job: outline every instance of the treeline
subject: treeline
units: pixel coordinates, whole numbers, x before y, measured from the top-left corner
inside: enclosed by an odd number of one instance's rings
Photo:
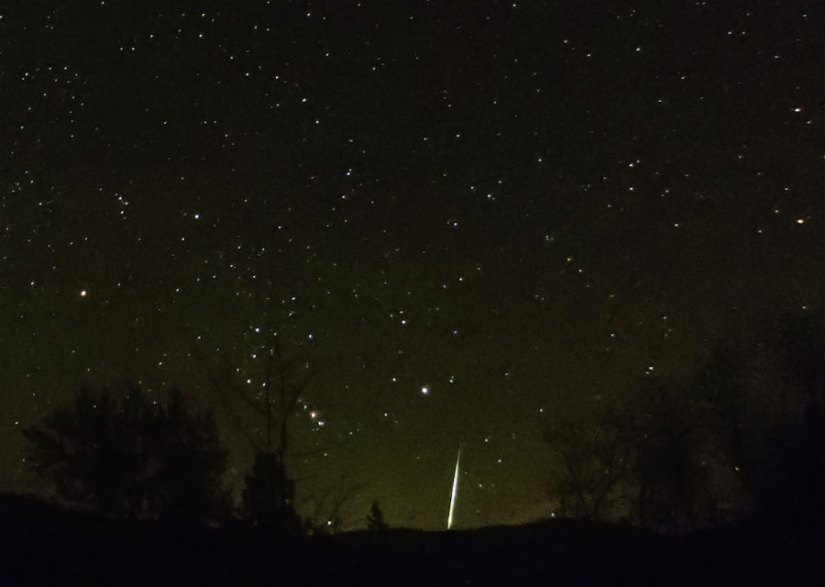
[[[229,490],[221,483],[227,464],[227,452],[220,446],[218,428],[211,412],[198,413],[188,409],[180,391],[172,392],[168,403],[150,401],[139,388],[134,388],[120,398],[105,390],[95,393],[83,387],[71,407],[57,409],[39,426],[30,427],[22,432],[31,444],[29,463],[45,478],[50,481],[61,503],[72,509],[122,521],[160,521],[182,525],[203,524],[220,525],[239,520],[278,532],[295,534],[324,532],[333,529],[326,520],[304,519],[296,512],[294,500],[295,484],[287,472],[282,453],[278,451],[258,451],[252,469],[246,477],[240,507],[235,507]],[[378,506],[375,502],[364,522],[369,529],[386,527]]]
[[[549,411],[542,423],[546,443],[553,449],[557,473],[547,488],[560,517],[629,523],[661,531],[689,531],[749,517],[796,525],[822,526],[825,519],[822,497],[825,493],[825,333],[822,317],[804,316],[785,322],[776,356],[785,380],[782,391],[770,389],[749,390],[739,359],[729,350],[719,349],[688,382],[647,381],[634,396],[607,408],[599,406],[597,419],[584,411]],[[239,508],[221,481],[228,462],[212,413],[190,411],[181,392],[174,392],[166,403],[152,401],[137,387],[119,398],[106,390],[96,393],[82,388],[71,407],[56,409],[42,424],[23,431],[31,446],[29,463],[52,484],[61,502],[75,509],[119,520],[150,520],[219,525],[235,520],[289,534],[340,531],[338,509],[322,519],[301,518],[295,508],[295,484],[286,467],[287,414],[297,404],[301,386],[292,384],[287,377],[267,377],[262,398],[241,397],[262,417],[267,435],[255,448],[254,464],[245,479]],[[377,501],[362,521],[369,530],[388,528]],[[266,373],[285,372],[275,345],[271,349]]]
[[[301,406],[301,396],[307,384],[306,375],[285,360],[275,334],[258,343],[255,351],[264,357],[261,393],[251,396],[243,386],[215,382],[219,392],[232,394],[250,409],[249,415],[258,426],[251,426],[239,420],[235,422],[255,453],[252,467],[244,479],[240,504],[235,504],[231,491],[223,483],[228,454],[221,445],[218,428],[212,413],[191,411],[180,391],[173,391],[166,402],[150,398],[137,386],[120,395],[105,389],[96,393],[84,387],[76,397],[72,406],[57,408],[40,426],[31,426],[22,432],[30,442],[28,463],[52,486],[60,503],[72,509],[120,521],[158,521],[180,525],[224,525],[229,522],[241,522],[277,533],[298,535],[339,532],[343,527],[340,510],[351,494],[347,493],[332,499],[331,492],[316,500],[315,510],[302,517],[295,506],[295,484],[286,467],[290,418]],[[374,530],[387,528],[377,501],[361,521],[363,527]]]
[[[612,405],[605,400],[591,410],[587,407],[548,414],[541,422],[546,443],[553,450],[556,473],[547,489],[561,517],[628,522],[662,531],[690,531],[750,517],[777,523],[821,527],[825,522],[822,497],[825,493],[825,333],[822,317],[799,316],[785,321],[773,353],[780,380],[751,389],[741,361],[730,349],[720,348],[687,381],[670,381],[647,378],[632,396]]]

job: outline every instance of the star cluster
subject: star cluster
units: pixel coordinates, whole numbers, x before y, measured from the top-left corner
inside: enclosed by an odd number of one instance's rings
[[[259,397],[274,341],[286,357],[281,367],[304,386],[298,408],[289,416],[291,469],[306,508],[320,507],[326,491],[352,491],[350,518],[362,517],[376,497],[393,525],[443,527],[456,448],[463,443],[459,526],[518,522],[549,514],[543,482],[551,472],[537,422],[542,411],[622,396],[650,376],[683,377],[723,340],[749,359],[759,357],[769,330],[784,311],[822,311],[823,200],[822,9],[803,2],[748,5],[702,2],[597,6],[535,2],[242,2],[235,6],[190,0],[178,2],[25,3],[0,13],[0,225],[0,366],[3,372],[0,478],[12,490],[32,487],[19,430],[68,400],[82,386],[138,384],[159,397],[173,386],[217,414],[233,461],[228,483],[238,487],[252,460],[246,432],[260,433],[262,423],[244,408],[243,396]]]

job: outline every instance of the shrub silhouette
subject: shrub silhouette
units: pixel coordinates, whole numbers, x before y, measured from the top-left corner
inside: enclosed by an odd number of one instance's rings
[[[384,519],[383,513],[380,508],[377,500],[374,500],[371,507],[369,515],[367,517],[367,529],[373,531],[380,531],[387,530],[389,526]]]
[[[84,387],[77,396],[72,409],[57,409],[46,419],[44,428],[30,427],[22,433],[31,442],[30,461],[39,473],[53,481],[58,495],[70,505],[118,519],[159,519],[185,521],[213,519],[227,509],[227,496],[221,489],[221,476],[226,466],[226,453],[221,449],[216,425],[210,413],[202,415],[189,414],[180,391],[173,392],[168,405],[149,403],[140,389],[133,389],[118,402],[107,389],[95,395]]]

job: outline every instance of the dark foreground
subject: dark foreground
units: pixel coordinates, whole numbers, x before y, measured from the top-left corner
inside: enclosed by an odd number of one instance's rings
[[[334,536],[285,539],[243,525],[194,531],[153,524],[124,525],[106,522],[75,514],[64,513],[23,498],[5,496],[0,501],[0,585],[521,585],[825,585],[822,529],[803,530],[752,525],[735,526],[689,536],[663,537],[628,528],[555,521],[526,526],[435,533],[406,530],[351,533]]]

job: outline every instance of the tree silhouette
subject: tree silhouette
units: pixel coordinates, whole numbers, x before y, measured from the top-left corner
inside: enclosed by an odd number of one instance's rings
[[[560,476],[551,483],[548,489],[551,496],[560,500],[561,516],[590,520],[610,518],[614,507],[622,498],[620,485],[627,479],[629,454],[628,447],[621,433],[608,418],[594,423],[580,414],[564,418],[549,416],[543,423],[543,438],[560,459],[563,469]]]
[[[376,499],[374,500],[371,507],[369,515],[367,517],[367,529],[373,531],[381,531],[386,530],[390,527],[384,520],[383,514]]]
[[[295,415],[308,408],[303,398],[311,383],[311,373],[308,362],[295,363],[290,348],[303,346],[298,342],[280,335],[265,312],[249,320],[263,325],[246,329],[243,334],[244,344],[227,350],[220,356],[207,358],[198,354],[203,368],[222,401],[225,409],[224,413],[243,435],[251,447],[254,457],[252,469],[245,479],[241,508],[243,517],[257,525],[278,525],[284,522],[286,530],[292,530],[298,506],[295,502],[295,481],[290,475],[290,459],[328,452],[331,447],[317,447],[309,450],[295,451],[291,444],[293,434],[290,425],[297,422]],[[302,521],[302,526],[309,531],[330,528],[330,518],[326,517],[320,522],[312,518]],[[216,363],[223,365],[223,369],[212,369]],[[326,498],[319,502],[327,506]],[[260,305],[265,306],[265,295]]]
[[[640,524],[663,530],[695,530],[716,518],[717,497],[713,492],[711,477],[719,458],[725,464],[725,457],[716,455],[720,452],[714,426],[714,406],[691,392],[691,385],[684,386],[654,382],[642,388],[640,402],[630,408],[636,415],[635,431],[636,447],[635,471],[639,485],[638,510]]]
[[[751,480],[750,488],[766,515],[801,526],[825,527],[825,507],[822,496],[825,491],[825,320],[822,315],[804,314],[785,318],[782,329],[779,351],[780,365],[787,381],[794,389],[792,407],[784,420],[768,431],[768,437],[754,458],[757,474]]]
[[[825,318],[821,315],[813,315],[805,314],[785,318],[781,333],[781,366],[787,379],[796,385],[798,389],[816,402],[821,411],[825,392]]]
[[[729,350],[718,349],[704,366],[693,383],[690,396],[712,408],[712,416],[704,415],[702,419],[711,422],[720,447],[727,453],[731,468],[737,472],[741,487],[761,514],[771,519],[805,525],[816,518],[821,525],[824,517],[822,495],[825,490],[825,412],[822,405],[825,392],[825,321],[821,315],[802,314],[789,316],[781,321],[775,341],[774,352],[785,383],[762,391],[761,397],[748,393],[743,384],[738,363]]]
[[[264,422],[263,445],[244,429],[244,434],[255,449],[255,458],[251,475],[245,478],[245,487],[242,495],[244,516],[255,524],[290,532],[300,530],[302,523],[295,509],[294,501],[295,483],[287,474],[285,458],[288,442],[288,417],[295,411],[306,382],[297,382],[290,369],[285,365],[278,342],[274,336],[257,350],[265,352],[264,378],[260,395],[252,396],[242,389],[237,390],[240,397]]]
[[[679,528],[687,524],[693,530],[697,526],[697,515],[694,505],[694,496],[702,479],[699,471],[694,465],[692,451],[693,440],[692,431],[684,420],[680,418],[676,407],[664,400],[660,400],[655,407],[655,412],[650,426],[638,448],[637,457],[637,473],[640,485],[639,504],[639,518],[642,525],[650,524],[660,528],[666,527]]]
[[[257,452],[251,475],[246,477],[242,496],[244,517],[257,525],[289,532],[300,532],[302,523],[294,508],[294,483],[287,475],[279,455],[273,452]]]
[[[731,520],[744,514],[747,479],[754,474],[750,454],[757,427],[756,407],[744,384],[740,362],[729,348],[723,345],[715,349],[692,377],[683,382],[651,381],[641,386],[635,400],[628,405],[627,413],[632,415],[630,429],[635,437],[635,471],[639,486],[638,514],[641,524],[669,530],[693,530],[725,519]]]
[[[118,519],[171,519],[188,522],[215,518],[227,510],[227,494],[221,490],[221,476],[226,466],[226,453],[220,448],[217,428],[211,414],[200,415],[188,413],[181,392],[174,391],[167,406],[149,403],[140,389],[132,389],[118,402],[107,389],[96,395],[84,387],[77,396],[72,409],[58,408],[46,419],[44,428],[30,427],[22,433],[32,443],[30,461],[40,474],[53,481],[58,495],[71,505]]]

